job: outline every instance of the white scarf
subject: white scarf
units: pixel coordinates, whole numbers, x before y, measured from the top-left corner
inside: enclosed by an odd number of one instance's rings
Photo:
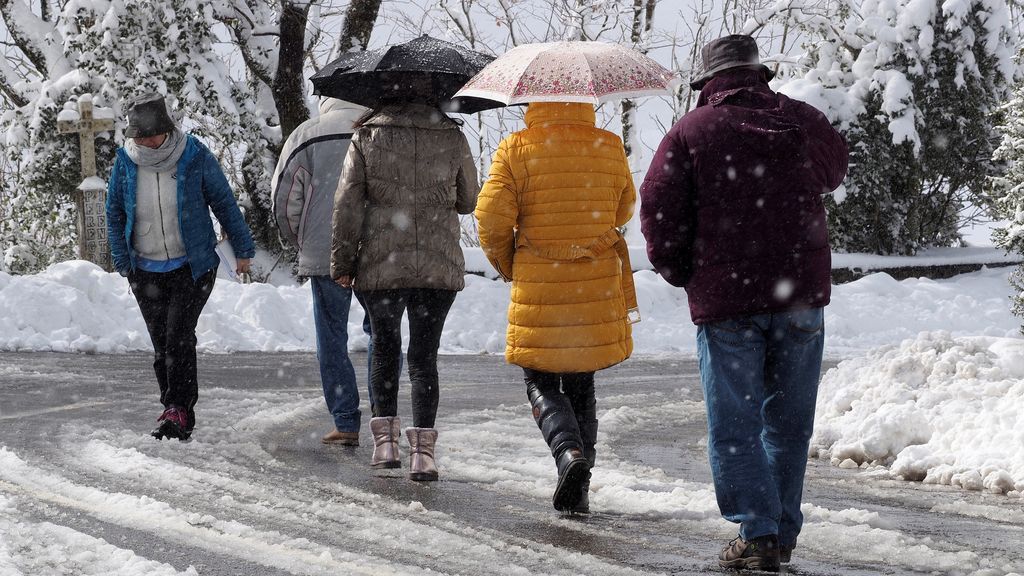
[[[176,127],[158,148],[150,148],[136,144],[134,139],[128,139],[124,147],[130,159],[140,167],[159,173],[167,172],[175,168],[184,151],[187,140],[184,134]]]

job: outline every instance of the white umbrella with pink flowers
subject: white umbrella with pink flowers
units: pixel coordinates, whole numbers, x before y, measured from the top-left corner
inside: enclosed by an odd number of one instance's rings
[[[454,96],[491,99],[509,105],[533,102],[580,102],[596,104],[618,99],[662,95],[670,88],[680,82],[679,76],[638,51],[616,44],[591,41],[567,41],[521,45],[500,56],[488,64]]]

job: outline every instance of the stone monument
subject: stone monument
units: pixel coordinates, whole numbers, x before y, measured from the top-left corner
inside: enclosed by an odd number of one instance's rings
[[[58,130],[62,133],[78,133],[80,141],[82,182],[74,193],[79,250],[79,258],[90,261],[108,271],[112,270],[111,256],[107,239],[107,230],[105,206],[107,182],[96,175],[96,162],[95,141],[96,133],[114,130],[114,120],[112,110],[108,108],[93,108],[92,94],[84,94],[77,99],[77,110],[67,107],[58,114]]]

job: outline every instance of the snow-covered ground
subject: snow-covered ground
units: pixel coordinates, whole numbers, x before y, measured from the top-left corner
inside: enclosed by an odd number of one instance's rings
[[[954,336],[1017,337],[1021,322],[1010,313],[1008,276],[1012,267],[990,269],[945,280],[912,279],[898,282],[885,274],[874,274],[851,283],[834,286],[831,305],[826,309],[827,356],[842,358],[911,338],[923,331],[947,330]],[[126,280],[81,260],[58,264],[37,275],[13,276],[0,272],[0,350],[112,353],[151,349],[145,326]],[[197,329],[200,350],[214,354],[236,351],[313,351],[315,342],[310,288],[296,285],[242,284],[219,279]],[[466,288],[457,298],[445,326],[440,351],[450,354],[502,353],[504,344],[509,286],[502,282],[467,274]],[[667,284],[651,271],[637,271],[635,277],[642,322],[633,326],[636,354],[695,353],[695,328],[690,321],[685,292]],[[368,340],[361,330],[363,313],[354,299],[349,328],[351,349],[364,351]]]
[[[823,378],[811,453],[843,468],[863,468],[872,476],[908,479],[1004,494],[1014,502],[1024,497],[1024,339],[1019,338],[1020,321],[1010,313],[1009,267],[984,270],[946,280],[916,279],[897,281],[882,273],[833,287],[832,303],[826,310],[827,356],[843,361]],[[150,349],[147,332],[125,279],[84,262],[65,262],[31,277],[0,274],[0,350],[117,353]],[[197,328],[200,348],[206,352],[315,350],[310,291],[307,286],[234,283],[220,280]],[[680,517],[718,523],[711,487],[665,477],[609,456],[594,505],[622,515],[678,508]],[[532,456],[496,470],[480,464],[504,452],[500,438],[514,417],[498,409],[479,414],[462,413],[453,441],[466,434],[465,449],[445,454],[449,472],[454,478],[491,485],[501,492],[542,499],[550,489]],[[634,327],[637,356],[693,357],[695,329],[689,319],[685,292],[667,285],[653,272],[642,270],[634,274],[643,321]],[[442,351],[451,354],[502,353],[509,285],[471,274],[450,315],[442,340]],[[169,567],[58,525],[18,523],[17,502],[0,492],[0,531],[14,544],[42,537],[56,543],[45,554],[88,555],[89,565],[123,567],[106,573],[178,573]],[[133,431],[86,432],[80,462],[103,467],[106,473],[159,477],[161,465],[143,452]],[[808,540],[834,540],[844,523],[867,539],[891,529],[883,521],[843,516],[869,512],[828,510],[807,504]],[[204,534],[211,526],[144,497],[126,503],[113,521],[129,525],[154,517]],[[114,499],[126,496],[73,485],[56,476],[44,488],[99,513]],[[49,478],[9,450],[0,449],[0,480],[23,486]],[[325,550],[303,544],[298,561],[348,570],[366,569],[373,559],[323,556]],[[178,481],[219,482],[230,498],[246,497],[240,480],[207,475],[184,464],[177,472]],[[608,433],[621,435],[642,418],[626,407],[602,415]],[[703,412],[700,398],[664,399],[665,416]],[[362,312],[354,302],[349,329],[351,349],[365,349],[366,338],[361,329]],[[933,570],[969,563],[980,573],[983,565],[955,554],[940,558],[927,549]],[[319,410],[321,401],[308,398],[280,408],[280,418]],[[274,540],[274,531],[241,533],[238,537]],[[226,520],[211,527],[228,534],[241,528]],[[233,418],[225,443],[247,426]],[[11,560],[0,541],[0,574]],[[530,436],[527,420],[514,435]],[[636,484],[661,487],[654,491],[636,490]],[[493,552],[490,560],[508,560],[504,553]],[[260,411],[261,423],[278,416]],[[226,519],[235,501],[224,500]],[[224,458],[223,452],[212,448],[211,457]],[[208,408],[216,411],[218,390]]]
[[[0,403],[16,395],[21,408],[61,405],[68,390],[98,389],[87,401],[102,405],[64,412],[60,419],[20,414],[19,405],[1,415],[24,431],[0,453],[0,574],[48,575],[53,574],[221,574],[214,560],[236,559],[233,574],[491,574],[534,575],[674,573],[688,576],[709,573],[719,546],[735,534],[735,527],[719,517],[713,487],[705,474],[690,474],[681,462],[707,469],[700,443],[704,410],[692,362],[683,370],[669,359],[651,360],[657,367],[620,366],[601,374],[599,460],[592,484],[591,502],[596,516],[586,521],[559,518],[549,507],[555,476],[550,454],[528,412],[520,387],[480,381],[481,368],[499,381],[518,374],[479,356],[450,361],[462,368],[446,381],[439,418],[438,459],[444,482],[422,488],[405,479],[403,469],[380,478],[368,469],[370,445],[353,450],[321,447],[316,439],[327,420],[317,387],[297,383],[300,372],[284,367],[277,378],[261,379],[259,373],[283,365],[280,358],[246,354],[230,380],[212,381],[203,390],[200,433],[188,445],[154,441],[138,430],[149,423],[154,400],[126,375],[144,375],[146,358],[131,357],[132,370],[113,375],[102,361],[44,358],[11,362],[0,356],[0,373],[12,379],[14,392],[0,388]],[[815,469],[803,510],[806,521],[793,571],[813,576],[921,573],[994,576],[1024,571],[1024,560],[1013,540],[1023,534],[1020,510],[981,498],[959,498],[948,489],[918,497],[950,510],[934,512],[903,497],[923,492],[831,474],[824,480]],[[604,545],[643,561],[613,562]],[[228,356],[206,359],[207,364],[232,365]],[[970,518],[1004,515],[985,525]]]
[[[1024,497],[1024,339],[976,336],[954,338],[948,331],[925,332],[896,345],[887,346],[843,362],[824,376],[819,392],[815,430],[811,452],[844,468],[875,468],[883,475]]]
[[[843,465],[891,465],[892,475],[1020,495],[1024,487],[1024,342],[1018,338],[1020,321],[1009,312],[1009,268],[995,268],[944,280],[912,279],[899,282],[882,273],[834,287],[832,303],[826,310],[827,356],[849,359],[823,379],[814,449]],[[0,350],[22,350],[109,353],[151,349],[147,332],[125,279],[78,260],[59,264],[38,275],[12,276],[0,272]],[[219,281],[198,325],[199,348],[207,352],[315,350],[310,291],[306,286],[237,283]],[[470,275],[447,320],[441,352],[453,354],[502,353],[509,288],[506,283]],[[685,293],[666,284],[650,270],[634,274],[643,321],[633,327],[637,355],[695,354],[695,329],[689,318]],[[349,329],[352,350],[364,350],[368,340],[361,330],[362,311],[354,300]]]

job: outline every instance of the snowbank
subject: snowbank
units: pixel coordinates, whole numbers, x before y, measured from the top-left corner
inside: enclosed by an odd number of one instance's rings
[[[898,282],[885,274],[874,274],[852,283],[834,286],[831,306],[826,309],[826,353],[832,357],[845,357],[914,337],[921,331],[947,330],[954,336],[1017,337],[1020,322],[1010,313],[1009,267],[962,275],[948,280],[911,279]],[[111,353],[151,349],[146,328],[126,280],[81,260],[56,264],[37,275],[13,276],[0,272],[0,350],[12,350]],[[244,285],[220,279],[197,326],[198,345],[202,351],[216,353],[236,351],[311,351],[315,349],[311,296],[308,286],[256,284]],[[442,353],[503,353],[504,347],[509,284],[467,274],[466,288],[456,300],[442,336]],[[642,322],[633,326],[636,354],[695,353],[695,327],[691,324],[685,293],[666,284],[652,271],[639,271],[634,274]],[[367,339],[361,328],[363,313],[354,300],[349,323],[350,349],[365,350]]]
[[[844,467],[886,466],[893,477],[1014,495],[1024,493],[1024,339],[983,337],[954,337],[947,331],[923,333],[917,337],[844,362],[824,376],[821,384],[811,453]]]

